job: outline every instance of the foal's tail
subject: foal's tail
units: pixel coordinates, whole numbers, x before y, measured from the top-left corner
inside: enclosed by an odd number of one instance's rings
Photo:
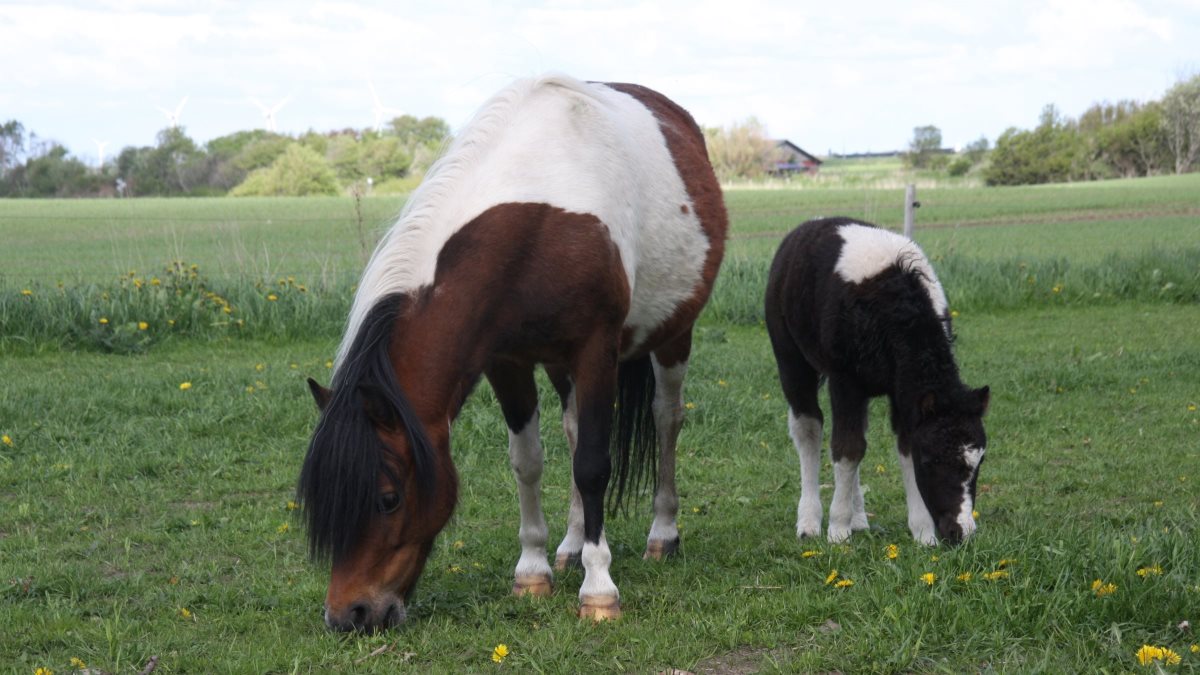
[[[650,356],[646,355],[619,364],[617,402],[614,414],[611,453],[614,471],[609,484],[608,503],[610,514],[623,508],[627,491],[636,496],[649,484],[653,489],[657,489],[657,465],[659,449],[653,410],[656,382]]]

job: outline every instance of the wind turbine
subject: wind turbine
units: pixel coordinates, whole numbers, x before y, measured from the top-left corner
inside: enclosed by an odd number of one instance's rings
[[[277,132],[276,115],[290,100],[290,96],[281,100],[273,107],[268,107],[255,99],[250,99],[260,110],[264,119],[266,120],[267,130],[273,133]]]
[[[171,128],[178,128],[182,111],[189,97],[185,95],[173,112],[161,107],[157,107],[167,118]]]
[[[107,141],[101,141],[93,139],[94,144],[97,146],[99,160],[98,169],[102,170],[104,166],[105,150],[106,146],[110,143]]]
[[[382,103],[372,82],[368,81],[369,86],[373,101],[373,111],[376,132],[381,132],[385,116],[389,113],[393,113],[393,117],[403,114],[403,111],[395,108],[386,107]]]

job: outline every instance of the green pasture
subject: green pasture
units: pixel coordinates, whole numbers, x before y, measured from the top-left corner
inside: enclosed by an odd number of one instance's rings
[[[1156,672],[1136,658],[1143,645],[1168,648],[1180,657],[1166,672],[1200,672],[1197,629],[1200,624],[1200,350],[1200,175],[1077,186],[921,191],[917,238],[933,257],[956,312],[957,356],[967,383],[992,386],[988,456],[980,478],[979,532],[963,546],[927,548],[912,543],[883,401],[874,403],[863,479],[873,528],[838,546],[793,535],[800,476],[759,308],[766,267],[782,233],[805,218],[842,213],[898,227],[902,190],[735,190],[727,193],[733,227],[726,266],[696,334],[679,465],[683,553],[661,564],[640,560],[650,516],[648,501],[607,525],[625,617],[596,625],[574,618],[580,572],[561,574],[552,598],[511,597],[519,514],[501,415],[485,383],[474,394],[454,427],[453,444],[462,487],[457,514],[440,538],[402,630],[376,635],[333,635],[323,628],[321,611],[328,571],[307,561],[304,536],[289,503],[315,413],[303,379],[326,380],[362,254],[359,232],[378,232],[402,206],[397,199],[350,199],[0,202],[0,672],[141,671],[157,656],[156,672],[670,672]],[[543,493],[553,548],[563,534],[570,476],[554,397],[543,382],[542,426],[548,461]],[[492,650],[503,643],[509,655],[496,664]]]

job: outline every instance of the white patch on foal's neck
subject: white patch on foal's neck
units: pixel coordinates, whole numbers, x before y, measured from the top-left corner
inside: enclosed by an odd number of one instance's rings
[[[844,243],[834,271],[846,282],[858,284],[876,276],[891,266],[903,263],[920,272],[923,277],[923,283],[936,313],[940,316],[945,315],[948,305],[945,294],[928,260],[915,242],[899,234],[880,228],[857,224],[846,224],[838,227],[838,232]]]

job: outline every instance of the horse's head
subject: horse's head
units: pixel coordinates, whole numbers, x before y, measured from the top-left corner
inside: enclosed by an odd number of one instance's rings
[[[971,535],[976,529],[973,511],[978,473],[986,451],[987,441],[982,421],[989,402],[989,388],[984,387],[976,390],[965,390],[954,396],[929,393],[920,402],[919,419],[909,440],[918,489],[936,527],[939,539],[956,544]]]
[[[325,622],[330,629],[370,631],[397,626],[406,620],[406,603],[427,560],[436,537],[451,516],[456,498],[456,477],[448,463],[438,462],[436,449],[449,447],[448,428],[425,430],[402,395],[364,387],[348,394],[327,389],[310,380],[310,388],[322,413],[300,476],[299,493],[307,520],[310,548],[316,556],[332,558],[332,573],[325,604]]]

